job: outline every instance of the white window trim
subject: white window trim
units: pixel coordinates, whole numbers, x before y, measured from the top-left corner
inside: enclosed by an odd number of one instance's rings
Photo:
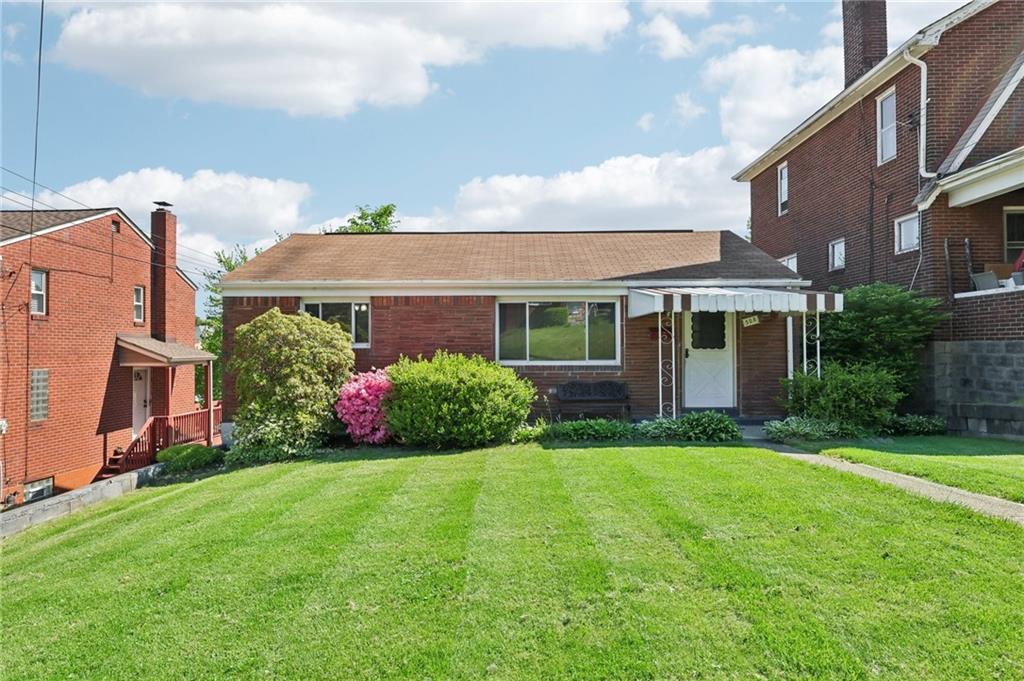
[[[136,285],[133,289],[133,322],[145,322],[145,287]],[[141,291],[141,300],[136,300],[136,295]],[[137,316],[136,313],[137,308],[141,310],[141,314]]]
[[[793,253],[778,259],[780,263],[788,267],[787,261],[791,259],[793,260],[794,266],[789,268],[794,272],[798,272],[797,268],[798,266],[798,253]]]
[[[845,237],[830,241],[828,245],[828,271],[840,271],[845,269],[846,258],[845,245]],[[844,247],[844,253],[843,264],[838,266],[834,265],[833,252],[833,246],[842,243]]]
[[[503,366],[621,366],[621,341],[622,327],[621,304],[619,298],[594,296],[580,297],[574,296],[556,297],[504,297],[496,299],[494,331],[495,335],[495,357],[500,358],[500,322],[499,305],[507,303],[543,303],[582,302],[588,305],[588,309],[585,318],[585,330],[589,354],[589,304],[594,303],[615,303],[615,358],[610,360],[497,360]],[[527,306],[526,323],[526,354],[529,358],[529,309]]]
[[[788,202],[789,194],[788,160],[777,166],[776,170],[777,190],[777,212],[780,217],[789,213],[789,209]],[[785,211],[782,206],[783,200],[782,194],[781,175],[783,170],[786,170],[786,195],[785,200],[787,204]]]
[[[1003,258],[1009,261],[1007,250],[1009,250],[1008,227],[1008,216],[1012,214],[1024,214],[1024,206],[1004,206],[1003,211]]]
[[[353,342],[351,346],[355,349],[365,349],[371,347],[373,318],[372,305],[370,299],[366,298],[324,297],[319,297],[315,298],[300,298],[300,310],[304,312],[306,304],[339,303],[349,303],[353,305],[351,313],[350,324],[353,334],[355,330],[355,304],[364,304],[368,306],[368,320],[367,331],[369,340],[365,342]]]
[[[30,272],[29,282],[30,284],[29,310],[31,315],[40,316],[46,316],[49,312],[48,290],[49,278],[49,271],[40,269],[33,268]],[[42,312],[32,312],[32,298],[40,293],[42,297]],[[37,272],[43,273],[42,291],[36,291],[34,285],[33,276]]]
[[[895,97],[896,91],[895,85],[876,97],[876,155],[877,165],[880,166],[896,158],[898,154],[898,143],[894,138],[893,155],[883,159],[882,154],[882,139],[883,135],[882,120],[882,102],[890,96],[894,97],[894,119],[892,125],[895,132],[897,129],[897,124],[896,107],[897,101]]]
[[[920,250],[921,236],[921,232],[920,213],[909,213],[894,220],[894,236],[895,254],[903,254]],[[918,238],[917,245],[909,248],[901,249],[900,227],[901,223],[917,218],[918,224]]]

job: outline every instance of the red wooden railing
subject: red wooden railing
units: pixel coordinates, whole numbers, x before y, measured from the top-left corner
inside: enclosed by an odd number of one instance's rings
[[[125,451],[118,466],[122,473],[140,468],[155,463],[157,452],[173,445],[212,441],[219,428],[222,411],[220,403],[215,403],[213,410],[213,431],[210,433],[210,410],[200,409],[190,412],[168,416],[153,416],[147,420],[136,437]]]

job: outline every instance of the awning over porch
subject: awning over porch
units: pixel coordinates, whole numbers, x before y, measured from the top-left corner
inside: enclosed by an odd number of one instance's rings
[[[792,314],[807,312],[841,312],[843,308],[843,294],[787,289],[736,287],[680,287],[676,288],[634,288],[629,291],[628,317],[634,318],[662,312],[742,312],[763,313],[775,312]]]
[[[166,342],[147,336],[117,335],[118,358],[120,366],[143,367],[169,367],[200,364],[214,360],[216,356],[203,350],[173,342]]]

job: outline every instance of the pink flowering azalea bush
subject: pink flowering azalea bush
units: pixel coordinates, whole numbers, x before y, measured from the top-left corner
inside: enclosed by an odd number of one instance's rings
[[[355,443],[384,444],[391,436],[387,424],[383,401],[391,391],[391,383],[386,370],[375,370],[356,374],[341,388],[335,410],[340,420],[346,425],[348,433]]]

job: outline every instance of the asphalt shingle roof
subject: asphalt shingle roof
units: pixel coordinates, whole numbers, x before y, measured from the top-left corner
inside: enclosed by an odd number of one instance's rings
[[[30,231],[37,232],[41,230],[109,212],[111,208],[96,208],[94,209],[55,210],[35,210],[33,219],[33,211],[27,210],[6,210],[0,211],[0,241],[27,235]]]

